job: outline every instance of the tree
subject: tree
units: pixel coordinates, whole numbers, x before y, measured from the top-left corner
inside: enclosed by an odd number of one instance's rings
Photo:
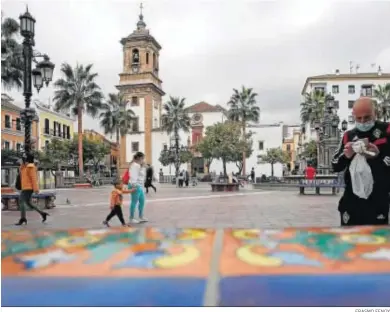
[[[54,168],[58,171],[61,171],[61,166],[67,163],[69,156],[71,145],[69,141],[61,140],[54,137],[45,148],[41,156],[40,160],[43,166],[47,167]]]
[[[317,164],[317,153],[318,149],[316,140],[312,140],[307,143],[304,144],[302,153],[299,155],[301,158],[305,158],[307,160],[311,162],[316,166]]]
[[[119,151],[120,148],[120,138],[128,134],[135,116],[134,112],[130,109],[126,109],[127,101],[123,94],[112,94],[112,93],[108,95],[109,101],[102,106],[103,111],[100,115],[100,126],[103,127],[105,134],[116,134],[116,144]],[[119,173],[120,157],[120,152],[116,164],[117,173]]]
[[[22,45],[18,42],[19,28],[20,30],[19,24],[17,21],[11,18],[7,18],[3,19],[3,15],[2,14],[1,31],[1,74],[2,84],[4,88],[9,89],[15,88],[19,89],[22,87],[23,75],[23,56],[22,58],[23,49]]]
[[[244,164],[242,156],[242,150],[246,151],[245,152],[246,157],[250,157],[252,155],[253,151],[252,146],[253,146],[253,142],[251,138],[252,134],[253,133],[247,133],[245,139],[240,138],[242,139],[237,143],[237,151],[238,152],[234,153],[233,160],[235,162],[237,169],[238,167],[238,172],[241,176],[241,174],[245,174],[245,172],[243,172],[244,166]]]
[[[184,107],[185,105],[185,98],[173,97],[171,96],[168,102],[164,106],[164,113],[161,118],[162,118],[162,129],[167,132],[167,134],[171,136],[173,134],[175,142],[175,153],[179,156],[179,140],[180,142],[179,131],[190,132],[190,118],[187,112]],[[179,175],[180,163],[179,157],[175,163],[176,178]]]
[[[196,149],[205,153],[208,158],[217,159],[221,159],[225,176],[227,175],[226,164],[229,162],[237,162],[237,156],[241,154],[244,148],[252,144],[249,139],[244,143],[242,138],[240,125],[235,122],[227,122],[223,123],[218,123],[206,128],[206,135],[197,146]]]
[[[204,159],[208,174],[210,171],[210,166],[214,159],[214,156],[212,152],[212,144],[211,140],[203,139],[195,146],[195,150],[200,153],[201,153],[203,159]]]
[[[384,85],[378,85],[376,89],[374,91],[374,96],[376,100],[376,114],[378,118],[384,121],[386,121],[390,119],[390,83],[388,83]]]
[[[160,154],[159,161],[163,166],[174,165],[175,165],[175,155],[174,155],[167,150],[163,150]],[[180,163],[181,164],[187,163],[191,161],[192,157],[192,153],[189,151],[183,151],[179,153]]]
[[[285,164],[289,162],[290,162],[290,157],[288,153],[284,151],[280,148],[271,148],[267,150],[266,154],[259,157],[263,162],[268,163],[271,165],[271,175],[273,178],[274,174],[274,164],[279,163]]]
[[[98,74],[96,73],[91,73],[92,63],[86,66],[78,65],[73,69],[70,64],[64,63],[61,68],[61,71],[64,77],[56,81],[54,85],[56,89],[54,98],[56,111],[71,111],[73,115],[77,115],[78,121],[78,156],[79,173],[82,177],[84,168],[83,161],[83,126],[82,122],[83,114],[86,113],[95,118],[102,106],[103,95],[100,90],[100,87],[96,84],[95,80]]]
[[[246,135],[246,123],[251,121],[256,123],[259,122],[260,114],[260,109],[257,105],[256,100],[257,95],[252,88],[245,88],[243,85],[241,91],[233,88],[233,94],[230,99],[228,103],[229,109],[227,113],[228,120],[234,121],[240,123],[242,131],[243,139]],[[246,170],[245,165],[246,157],[247,157],[245,148],[242,151],[242,169],[245,175]]]
[[[82,137],[83,154],[82,152],[83,158],[83,164],[92,164],[96,173],[99,171],[99,165],[106,155],[110,154],[110,146],[105,142],[97,141],[89,139]],[[70,145],[70,154],[77,155],[79,143],[79,139],[76,135]]]
[[[301,103],[301,110],[300,115],[302,123],[306,124],[307,122],[312,123],[315,121],[319,121],[323,118],[325,110],[325,102],[329,99],[329,95],[325,95],[323,91],[317,90],[305,94],[305,99],[303,103]]]

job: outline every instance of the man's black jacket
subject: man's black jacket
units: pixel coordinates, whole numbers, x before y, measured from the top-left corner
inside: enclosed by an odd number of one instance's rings
[[[383,203],[385,200],[388,210],[388,198],[390,190],[390,124],[384,122],[376,121],[374,126],[370,131],[362,132],[355,128],[344,133],[344,135],[336,152],[333,156],[332,163],[333,170],[336,172],[341,172],[345,170],[345,196],[349,199],[358,199],[358,197],[353,194],[350,174],[349,169],[350,164],[353,158],[351,159],[346,158],[343,152],[345,144],[359,140],[367,137],[369,141],[377,146],[380,152],[378,156],[371,159],[367,158],[367,161],[371,169],[374,181],[374,185],[373,192],[367,200],[367,202],[378,205]],[[366,201],[363,199],[359,199],[359,201]]]

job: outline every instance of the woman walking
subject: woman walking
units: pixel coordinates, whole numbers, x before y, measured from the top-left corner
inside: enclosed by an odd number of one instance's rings
[[[151,187],[156,193],[156,188],[153,184],[153,180],[154,174],[152,166],[149,164],[148,163],[146,170],[146,178],[145,185],[146,193],[149,193],[149,188]]]
[[[20,167],[19,175],[20,183],[17,182],[17,187],[20,191],[19,203],[21,215],[20,221],[14,225],[20,226],[20,225],[27,224],[26,213],[26,206],[36,211],[40,214],[42,218],[42,222],[45,222],[49,214],[40,210],[39,208],[32,203],[32,197],[33,193],[39,194],[39,190],[37,178],[37,171],[36,167],[34,163],[34,156],[32,155],[22,156],[22,164]]]
[[[144,154],[141,152],[137,152],[134,156],[132,161],[130,165],[129,172],[130,177],[129,180],[129,189],[135,189],[135,191],[131,193],[130,216],[130,223],[136,224],[142,222],[147,222],[147,220],[144,216],[145,194],[143,188],[145,181],[145,177]],[[135,210],[138,203],[139,220],[135,219]]]

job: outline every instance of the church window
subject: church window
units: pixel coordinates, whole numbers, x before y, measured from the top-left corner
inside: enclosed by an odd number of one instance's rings
[[[157,54],[153,53],[153,64],[152,64],[154,69],[158,68],[157,67],[156,59],[156,55]]]
[[[137,63],[138,65],[139,61],[139,50],[137,49],[133,49],[132,52],[132,63]]]
[[[139,105],[138,101],[138,97],[134,96],[131,98],[131,106],[138,106]]]
[[[146,56],[146,64],[149,64],[149,54],[147,51]]]
[[[139,150],[139,142],[132,142],[132,152],[138,152]]]
[[[137,117],[135,118],[134,119],[132,123],[132,132],[138,132],[139,130],[139,118]]]

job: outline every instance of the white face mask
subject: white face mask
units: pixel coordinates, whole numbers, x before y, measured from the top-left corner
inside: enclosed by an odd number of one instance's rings
[[[356,122],[355,124],[357,129],[360,131],[365,132],[369,131],[374,127],[375,123],[375,121],[373,120],[371,121],[370,121],[363,123]]]

